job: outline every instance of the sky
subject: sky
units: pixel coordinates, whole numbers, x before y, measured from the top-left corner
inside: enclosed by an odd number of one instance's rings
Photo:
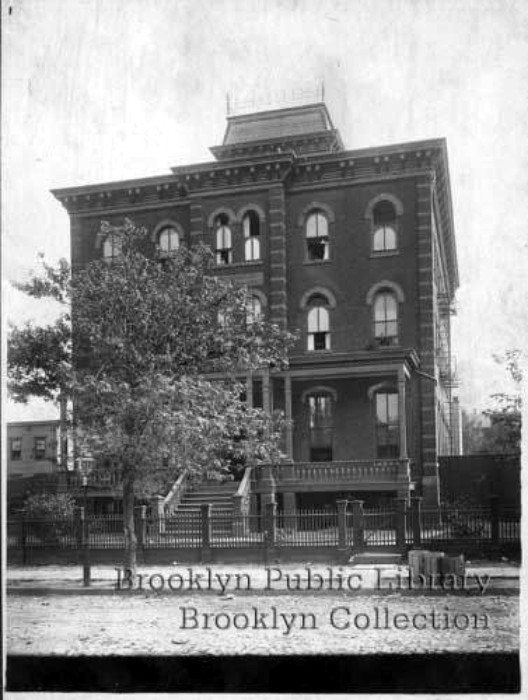
[[[32,302],[10,287],[9,280],[25,280],[42,250],[50,263],[69,256],[69,221],[66,213],[49,189],[169,173],[170,166],[213,160],[207,147],[221,143],[225,127],[227,93],[233,106],[250,103],[256,108],[281,107],[298,88],[315,91],[324,81],[326,104],[348,150],[437,137],[447,138],[460,278],[453,334],[462,405],[470,410],[488,407],[490,394],[510,388],[506,374],[493,360],[493,355],[528,344],[528,195],[528,2],[517,0],[146,0],[2,0],[2,220],[3,324],[50,320],[57,311],[46,302]],[[7,401],[5,411],[8,421],[56,416],[55,408],[37,403],[22,407]]]

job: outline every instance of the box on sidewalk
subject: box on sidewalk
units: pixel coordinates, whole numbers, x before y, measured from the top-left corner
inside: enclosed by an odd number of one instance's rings
[[[408,556],[409,567],[412,578],[414,578],[421,574],[428,577],[433,576],[449,574],[456,574],[462,577],[465,573],[465,560],[463,555],[453,556],[448,556],[443,552],[437,552],[425,550],[410,550]]]

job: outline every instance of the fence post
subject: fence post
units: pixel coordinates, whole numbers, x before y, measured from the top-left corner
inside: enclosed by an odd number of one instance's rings
[[[22,514],[21,527],[21,535],[22,555],[23,565],[26,565],[27,561],[27,553],[26,551],[27,541],[26,518]]]
[[[80,507],[78,511],[78,523],[79,527],[78,532],[80,536],[80,544],[82,552],[83,572],[83,587],[89,587],[91,583],[90,558],[89,541],[88,521],[85,509],[84,507]]]
[[[201,524],[202,546],[202,560],[206,560],[210,558],[211,536],[211,515],[212,505],[208,503],[201,505]]]
[[[421,510],[421,504],[422,498],[417,496],[411,496],[411,515],[412,525],[413,547],[418,549],[421,545],[421,531],[422,527]]]
[[[265,504],[265,523],[266,543],[267,547],[271,548],[275,547],[276,543],[276,507],[277,507],[275,502]]]
[[[500,543],[500,533],[499,510],[499,496],[495,495],[491,495],[489,499],[490,509],[491,531],[491,543],[494,548],[498,548]]]
[[[142,549],[143,561],[145,557],[145,545],[147,540],[146,531],[146,515],[147,507],[144,505],[135,507],[135,526],[137,541],[137,546]]]
[[[405,553],[406,549],[406,520],[407,500],[403,498],[397,498],[396,501],[397,506],[396,511],[396,545],[399,552]]]
[[[352,507],[353,531],[353,551],[357,553],[364,551],[364,529],[363,506],[363,501],[359,500],[352,500]]]
[[[337,509],[338,531],[338,546],[339,550],[347,550],[347,538],[346,515],[346,511],[348,503],[347,499],[342,499],[336,501]]]

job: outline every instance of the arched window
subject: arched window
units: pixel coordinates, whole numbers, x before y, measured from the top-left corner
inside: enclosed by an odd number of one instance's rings
[[[379,343],[383,345],[393,345],[398,343],[398,302],[396,296],[392,291],[382,290],[375,295],[373,307],[374,336]]]
[[[397,238],[396,227],[397,217],[395,208],[392,202],[388,200],[381,200],[375,206],[373,210],[373,242],[372,244],[374,252],[393,251],[397,249]]]
[[[376,452],[378,458],[397,458],[399,455],[399,424],[398,401],[398,395],[395,391],[386,390],[382,391],[378,391],[375,395],[376,427]]]
[[[259,297],[253,294],[249,297],[247,308],[246,317],[248,325],[249,325],[258,320],[259,320],[262,315],[262,303]]]
[[[219,214],[215,219],[214,227],[215,231],[216,249],[216,262],[218,265],[229,264],[232,262],[232,234],[229,225],[229,220],[227,214]]]
[[[256,211],[250,210],[244,216],[242,220],[242,225],[244,237],[245,255],[245,261],[253,261],[260,260],[260,219]]]
[[[110,234],[104,239],[103,248],[103,255],[104,259],[110,261],[114,260],[121,254],[122,250],[122,241],[120,237],[114,234]]]
[[[315,392],[307,396],[308,410],[308,423],[310,454],[310,461],[331,461],[333,458],[333,433],[334,429],[333,420],[333,400],[331,394],[324,392]]]
[[[180,245],[180,239],[178,231],[173,226],[167,226],[160,231],[158,241],[160,250],[162,254],[169,255],[177,251]]]
[[[326,216],[321,210],[316,210],[309,214],[306,220],[306,231],[307,257],[309,261],[325,260],[329,260],[329,248],[328,221]]]
[[[328,300],[321,294],[315,294],[310,297],[307,304],[308,308],[307,323],[308,330],[307,345],[309,351],[330,350],[330,323],[328,307]]]

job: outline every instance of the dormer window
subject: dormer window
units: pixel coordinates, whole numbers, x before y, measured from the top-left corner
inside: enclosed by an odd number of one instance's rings
[[[320,261],[329,259],[329,248],[328,221],[326,215],[321,211],[316,210],[309,214],[306,220],[306,233],[307,257],[309,261]]]
[[[245,261],[255,261],[260,260],[260,219],[257,213],[251,210],[246,213],[242,220],[242,224],[244,239]]]
[[[229,225],[229,220],[226,214],[220,214],[216,217],[214,226],[215,230],[216,250],[216,261],[217,265],[223,265],[232,263],[232,234]]]

